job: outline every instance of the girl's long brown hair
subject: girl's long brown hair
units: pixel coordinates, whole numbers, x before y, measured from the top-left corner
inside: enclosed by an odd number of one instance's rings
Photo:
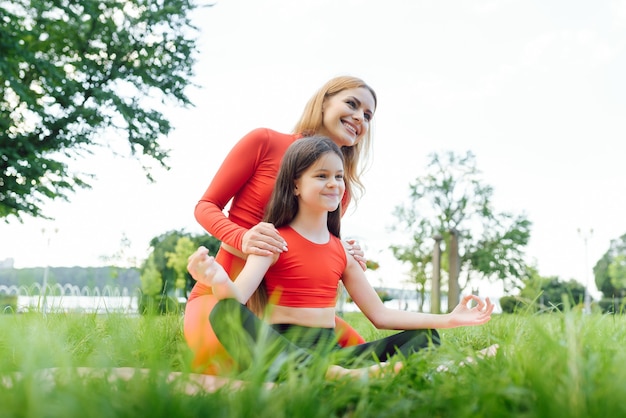
[[[343,160],[343,154],[337,145],[330,139],[324,136],[310,136],[296,141],[289,147],[283,157],[271,198],[265,213],[264,221],[271,223],[277,228],[287,225],[296,217],[299,208],[298,199],[295,193],[295,181],[299,179],[305,171],[324,155],[328,153],[333,153]],[[258,315],[261,316],[268,300],[264,284],[263,282],[251,297],[248,303],[249,308]],[[337,209],[328,213],[327,224],[329,232],[340,239],[341,204]]]
[[[334,153],[343,160],[343,155],[337,145],[329,138],[317,135],[296,140],[284,154],[273,191],[265,213],[264,222],[272,223],[277,228],[287,225],[294,219],[299,210],[298,198],[295,193],[295,181],[301,177],[303,172],[313,165],[319,158],[328,153]],[[336,237],[340,237],[340,226],[341,210],[339,206],[336,210],[329,212],[327,223],[329,231]]]

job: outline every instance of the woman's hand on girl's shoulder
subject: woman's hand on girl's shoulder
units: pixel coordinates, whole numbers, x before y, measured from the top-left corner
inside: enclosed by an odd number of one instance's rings
[[[246,254],[252,254],[262,256],[266,256],[274,254],[279,254],[288,250],[286,241],[281,236],[272,223],[261,222],[250,229],[245,233],[242,239],[242,251]]]
[[[364,255],[364,251],[363,251],[358,243],[353,239],[347,239],[349,240],[342,241],[348,253],[353,256],[353,257],[359,264],[364,271],[368,270],[367,269],[367,261]]]

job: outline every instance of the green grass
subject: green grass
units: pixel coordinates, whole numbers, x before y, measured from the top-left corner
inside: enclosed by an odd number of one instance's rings
[[[289,376],[284,383],[268,390],[252,375],[250,384],[238,390],[227,386],[212,393],[186,394],[176,386],[186,379],[191,356],[182,338],[182,317],[133,317],[120,315],[40,314],[36,313],[0,315],[0,417],[260,417],[559,417],[626,417],[626,318],[619,316],[583,315],[578,312],[535,315],[500,315],[484,326],[442,330],[442,346],[434,351],[420,353],[407,359],[405,367],[397,376],[356,380],[327,381],[315,375]],[[464,366],[458,364],[477,350],[495,343],[501,345],[497,356]],[[346,318],[369,340],[385,334],[374,329],[359,314],[346,314]],[[108,370],[120,367],[142,368],[151,371],[128,380],[108,378]],[[90,367],[103,372],[89,376],[80,376],[77,367]],[[181,378],[169,383],[164,377],[171,371],[182,372]],[[58,367],[55,373],[47,375],[41,371]],[[448,371],[436,371],[440,364],[448,365]]]

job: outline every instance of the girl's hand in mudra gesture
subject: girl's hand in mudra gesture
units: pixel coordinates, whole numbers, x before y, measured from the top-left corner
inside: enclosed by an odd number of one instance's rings
[[[229,278],[222,266],[216,262],[213,256],[209,256],[209,252],[207,248],[201,245],[188,259],[187,269],[193,279],[208,286],[212,286],[217,284],[226,282]]]
[[[451,323],[455,326],[481,325],[487,322],[491,319],[491,315],[494,309],[494,305],[488,297],[484,301],[479,297],[475,295],[466,295],[450,314]],[[469,307],[468,304],[473,301],[477,303],[474,307]]]

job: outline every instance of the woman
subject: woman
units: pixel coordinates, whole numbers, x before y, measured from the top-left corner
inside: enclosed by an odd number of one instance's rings
[[[294,142],[285,153],[265,219],[275,226],[291,250],[280,254],[249,255],[236,281],[232,282],[219,262],[208,256],[207,249],[202,247],[189,258],[188,270],[197,281],[213,288],[214,296],[219,300],[209,318],[220,341],[243,370],[250,366],[258,351],[254,345],[265,344],[273,350],[268,367],[268,379],[273,380],[294,358],[299,365],[309,365],[318,353],[329,354],[335,363],[326,370],[327,377],[355,373],[347,368],[371,364],[366,373],[379,366],[378,361],[385,362],[398,352],[406,356],[440,341],[436,329],[483,324],[490,320],[494,305],[473,295],[468,296],[449,314],[428,314],[389,309],[382,302],[368,281],[358,262],[348,254],[340,239],[341,203],[345,192],[343,156],[336,144],[328,138],[315,136]],[[378,328],[404,331],[379,340],[343,348],[335,343],[335,297],[340,280],[363,314]],[[268,303],[264,320],[259,319],[244,306],[258,289],[266,290]],[[478,304],[472,308],[466,306],[471,300]]]
[[[370,146],[370,124],[377,106],[377,99],[374,90],[358,78],[347,76],[332,78],[310,99],[292,134],[285,134],[263,128],[253,130],[238,142],[227,156],[195,209],[195,217],[208,232],[222,242],[216,258],[225,269],[232,280],[236,279],[248,255],[252,254],[261,256],[281,253],[288,250],[284,240],[273,225],[262,221],[274,184],[279,166],[285,151],[296,140],[316,134],[324,134],[340,147],[344,157],[346,189],[342,203],[342,214],[363,189],[359,171],[367,157]],[[194,354],[193,365],[195,370],[210,374],[219,374],[227,370],[230,364],[228,356],[215,335],[208,320],[209,314],[217,301],[209,287],[197,282],[189,296],[185,313],[184,331],[186,340]],[[341,346],[348,346],[364,342],[363,338],[344,321],[337,317],[337,332]],[[364,270],[365,264],[362,250],[353,242],[347,242],[349,250]],[[222,211],[230,201],[228,218]]]

